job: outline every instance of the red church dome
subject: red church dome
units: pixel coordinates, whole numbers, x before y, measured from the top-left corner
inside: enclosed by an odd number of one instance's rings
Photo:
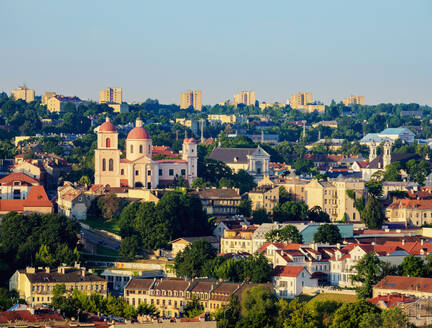
[[[127,139],[131,139],[138,140],[136,139],[142,140],[151,139],[151,137],[147,130],[146,129],[142,127],[142,121],[139,119],[137,119],[136,123],[136,127],[132,129],[129,133],[127,137]]]
[[[105,122],[99,126],[98,132],[117,132],[115,127],[114,124],[111,123],[109,117],[107,117]]]

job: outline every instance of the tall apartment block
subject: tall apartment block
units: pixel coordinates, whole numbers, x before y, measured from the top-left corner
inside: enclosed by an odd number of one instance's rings
[[[121,104],[122,102],[122,89],[120,88],[108,88],[105,90],[100,91],[100,98],[99,103],[112,103]]]
[[[16,100],[21,99],[27,102],[30,102],[34,100],[35,94],[34,90],[27,88],[26,84],[22,86],[20,86],[16,89],[12,91],[12,97]]]
[[[348,98],[343,99],[343,102],[345,106],[356,105],[365,105],[364,96],[351,96]]]
[[[242,91],[238,94],[235,94],[234,97],[234,104],[236,105],[240,104],[249,105],[255,106],[255,92],[253,91]]]
[[[45,92],[43,96],[42,95],[42,99],[41,104],[44,105],[48,105],[48,100],[56,96],[56,93],[54,92]]]
[[[290,104],[291,108],[296,109],[301,109],[305,106],[313,102],[312,97],[312,93],[310,92],[299,92],[299,93],[291,95],[290,100]]]
[[[202,108],[202,94],[201,90],[188,90],[188,91],[181,93],[180,100],[180,109],[186,109],[190,107],[192,107],[196,110],[201,110]]]

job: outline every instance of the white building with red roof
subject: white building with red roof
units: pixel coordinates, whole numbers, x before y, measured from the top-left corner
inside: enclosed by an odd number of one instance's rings
[[[274,291],[277,296],[283,298],[289,298],[291,299],[301,294],[305,287],[318,287],[318,280],[311,277],[312,276],[304,266],[276,266],[273,271],[273,279]]]
[[[192,138],[188,138],[184,139],[181,159],[170,159],[152,160],[153,151],[151,135],[146,131],[141,120],[137,119],[135,128],[130,131],[127,137],[125,147],[126,147],[125,158],[121,158],[121,151],[118,146],[118,133],[114,125],[107,119],[105,122],[95,129],[98,137],[97,148],[95,151],[95,184],[113,187],[127,186],[130,187],[143,187],[147,189],[155,188],[160,185],[172,183],[175,177],[184,177],[190,185],[197,176],[197,142]]]
[[[381,245],[367,244],[349,244],[342,248],[335,251],[335,255],[330,260],[330,281],[331,285],[352,287],[353,285],[350,277],[356,272],[352,269],[361,259],[364,256],[369,253],[374,252],[380,260],[394,266],[400,265],[406,256],[412,255],[424,258],[429,254],[432,254],[432,243],[425,243],[423,240],[419,242],[407,242],[403,241],[390,241]]]

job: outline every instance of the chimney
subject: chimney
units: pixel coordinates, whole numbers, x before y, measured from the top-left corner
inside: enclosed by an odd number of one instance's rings
[[[424,239],[421,239],[420,243],[422,244],[420,245],[424,245]]]
[[[405,240],[403,238],[401,243],[403,244],[401,245],[405,245]]]
[[[46,273],[50,273],[50,267],[46,267],[45,270]]]
[[[26,273],[35,273],[36,269],[33,267],[26,267]]]

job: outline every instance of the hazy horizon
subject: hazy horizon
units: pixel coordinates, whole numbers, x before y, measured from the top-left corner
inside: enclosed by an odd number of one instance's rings
[[[0,1],[0,29],[4,31],[0,56],[1,69],[0,90],[9,93],[24,82],[40,96],[46,91],[98,101],[99,91],[108,87],[123,87],[125,102],[144,101],[148,98],[158,99],[162,103],[179,103],[180,93],[188,89],[200,89],[203,93],[203,104],[213,104],[233,98],[233,94],[245,90],[254,90],[258,101],[285,103],[290,95],[299,91],[311,91],[314,99],[329,104],[332,99],[338,102],[351,95],[364,95],[366,104],[389,103],[415,103],[432,105],[432,19],[432,2],[425,0],[412,1],[392,0],[352,2],[339,0],[331,1],[222,1],[214,2],[192,1],[76,1],[72,3],[55,1]]]

